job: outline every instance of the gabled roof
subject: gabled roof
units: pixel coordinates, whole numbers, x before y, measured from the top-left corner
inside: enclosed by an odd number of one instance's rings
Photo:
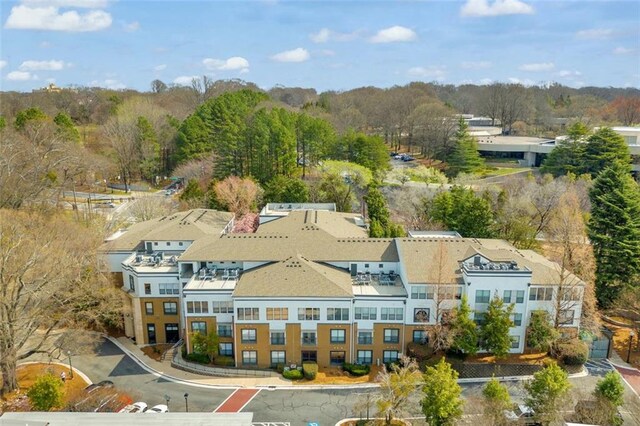
[[[142,247],[142,241],[194,241],[208,235],[219,235],[234,217],[232,213],[203,209],[193,209],[134,224],[115,238],[106,242],[101,246],[101,251],[113,251],[123,250],[132,251]]]
[[[247,271],[242,274],[233,293],[233,297],[292,297],[349,298],[353,297],[352,288],[352,281],[349,272],[329,266],[315,263],[299,255],[294,257],[289,257],[283,260]]]
[[[358,220],[362,220],[360,214],[334,212],[321,210],[297,210],[291,212],[286,216],[263,224],[258,228],[257,233],[285,234],[288,235],[295,234],[301,230],[320,229],[332,236],[336,238],[364,238],[368,237],[367,230],[357,224]]]

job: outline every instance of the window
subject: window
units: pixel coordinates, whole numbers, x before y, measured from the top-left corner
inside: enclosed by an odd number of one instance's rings
[[[241,332],[241,342],[244,343],[256,343],[257,341],[256,333],[256,329],[242,329]]]
[[[144,290],[146,295],[150,295],[151,293],[151,284],[149,283],[145,283],[144,286]]]
[[[516,303],[523,303],[524,301],[524,297],[525,291],[523,290],[518,290],[516,293]]]
[[[489,303],[490,299],[490,290],[476,290],[476,294],[475,303]]]
[[[512,295],[512,291],[510,290],[504,290],[503,297],[503,302],[508,304],[511,303]]]
[[[367,263],[365,263],[364,266],[365,268],[369,268],[369,264]]]
[[[233,312],[233,302],[231,301],[213,301],[212,304],[212,313],[223,313],[232,314]]]
[[[349,308],[327,308],[327,320],[332,321],[330,320],[337,321],[348,321],[349,319]]]
[[[381,308],[381,320],[402,320],[403,318],[403,308]]]
[[[166,245],[169,246],[170,246],[171,243],[170,242],[166,242]]]
[[[522,313],[515,313],[513,317],[513,320],[514,326],[520,326],[522,325],[522,321],[523,315]]]
[[[330,364],[333,365],[340,365],[344,364],[346,358],[345,356],[345,352],[343,351],[330,351]]]
[[[377,308],[375,307],[356,307],[355,310],[355,319],[358,320],[376,320],[377,318]]]
[[[485,317],[486,313],[484,312],[474,312],[474,322],[479,326],[483,325],[485,322]]]
[[[242,351],[242,363],[245,365],[257,365],[257,351]]]
[[[129,287],[131,291],[135,291],[135,287],[134,278],[131,274],[129,277]]]
[[[222,356],[232,357],[233,355],[233,344],[231,343],[219,343],[219,355]]]
[[[529,298],[530,301],[548,301],[552,300],[553,292],[553,287],[535,287],[530,289],[530,293]]]
[[[330,343],[345,343],[346,341],[346,331],[343,329],[331,329],[330,332]]]
[[[159,286],[159,293],[163,295],[168,294],[166,295],[173,294],[179,294],[179,284],[177,283],[160,283]]]
[[[192,301],[194,302],[189,301],[188,303],[187,301],[187,313],[208,313],[208,302],[206,301]]]
[[[286,355],[285,351],[271,351],[271,367],[275,367],[279,364],[284,364],[286,359]]]
[[[164,314],[167,315],[176,315],[177,313],[177,303],[175,302],[164,302],[163,304],[164,310]]]
[[[359,331],[358,334],[358,344],[363,345],[369,345],[373,343],[372,338],[373,332],[371,331]]]
[[[412,286],[411,293],[411,299],[426,299],[426,293],[427,295],[426,286]]]
[[[318,308],[298,308],[298,320],[317,321],[320,319],[320,309]]]
[[[179,246],[183,246],[183,242],[179,242],[179,244],[178,242]]]
[[[357,363],[360,364],[368,365],[372,364],[373,352],[374,351],[368,350],[358,350],[357,353]]]
[[[153,315],[154,313],[153,303],[151,302],[145,302],[145,310],[147,315]]]
[[[199,333],[205,335],[207,334],[207,331],[206,322],[202,321],[196,321],[191,323],[191,331],[194,333]]]
[[[158,242],[154,242],[154,246],[158,246]]]
[[[259,308],[237,308],[237,312],[238,320],[259,320]]]
[[[516,336],[512,335],[511,337],[510,335],[511,343],[511,347],[512,349],[516,349],[519,348],[520,342],[520,336]]]
[[[270,336],[270,340],[272,345],[284,345],[285,343],[285,332],[283,331],[272,331]]]
[[[305,345],[315,345],[316,343],[316,332],[314,331],[303,331],[302,334],[302,344]]]
[[[560,288],[558,292],[562,295],[561,299],[564,301],[579,301],[581,296],[581,292],[580,289],[576,288]]]
[[[288,308],[266,308],[267,321],[268,320],[288,320]]]
[[[399,343],[399,329],[384,329],[384,343]]]
[[[379,264],[379,268],[382,269],[384,268],[384,265],[383,264]]]
[[[414,317],[413,321],[416,322],[422,322],[426,323],[429,322],[430,314],[430,309],[428,308],[415,308],[414,311]]]
[[[428,335],[426,330],[414,330],[413,333],[413,343],[424,344],[428,343]]]
[[[220,323],[218,324],[217,325],[217,333],[219,337],[232,337],[232,325],[230,324]]]
[[[301,355],[302,362],[308,361],[311,362],[317,362],[317,351],[303,351],[302,350]]]
[[[560,310],[559,315],[559,324],[566,325],[568,325],[573,324],[574,320],[575,312],[574,310]]]
[[[386,363],[395,362],[397,361],[399,356],[399,352],[395,350],[386,350],[384,351],[383,352],[383,362]]]

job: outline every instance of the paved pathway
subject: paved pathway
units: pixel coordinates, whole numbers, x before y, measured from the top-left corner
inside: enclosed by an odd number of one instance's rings
[[[636,396],[640,397],[640,371],[624,361],[620,357],[615,350],[611,351],[610,361],[636,395]]]
[[[240,411],[261,391],[258,389],[239,389],[235,391],[224,401],[214,410],[214,413],[235,413]]]

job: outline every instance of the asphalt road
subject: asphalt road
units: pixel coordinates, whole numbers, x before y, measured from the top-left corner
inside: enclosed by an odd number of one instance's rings
[[[87,350],[85,354],[73,355],[73,365],[85,373],[92,381],[111,380],[117,387],[129,392],[135,400],[142,400],[151,405],[165,403],[165,394],[170,397],[169,407],[171,411],[181,412],[186,410],[184,394],[188,393],[189,411],[213,412],[234,390],[224,389],[211,389],[188,386],[159,378],[145,371],[109,341],[103,341],[97,347],[95,353]],[[332,426],[339,420],[346,417],[366,416],[366,393],[375,391],[362,389],[348,390],[261,390],[241,411],[254,412],[254,422],[288,422],[293,426],[305,426],[309,423],[315,423],[321,426]],[[482,413],[481,402],[482,384],[462,384],[465,401],[465,413],[472,422],[473,416]],[[571,380],[573,386],[572,397],[575,400],[588,397],[600,375],[605,371],[594,365],[593,375]],[[639,425],[638,420],[640,415],[630,413],[640,407],[640,400],[627,388],[626,398],[628,403],[621,411],[625,419],[625,425]],[[510,393],[515,402],[522,402],[526,393],[521,382],[507,383]],[[411,403],[413,415],[420,416],[419,392]],[[372,403],[370,410],[372,416],[376,410]]]

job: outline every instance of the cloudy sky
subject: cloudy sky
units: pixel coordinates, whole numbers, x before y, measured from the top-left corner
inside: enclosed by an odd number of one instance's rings
[[[159,79],[167,83],[188,84],[194,76],[208,75],[216,79],[241,78],[267,89],[275,85],[313,87],[319,90],[341,90],[370,85],[385,87],[416,81],[485,84],[492,81],[520,82],[529,85],[555,81],[571,86],[640,86],[640,1],[537,1],[531,0],[397,1],[237,1],[54,0],[0,0],[0,89],[26,91],[54,82],[60,86],[76,85],[149,90],[151,80]]]

